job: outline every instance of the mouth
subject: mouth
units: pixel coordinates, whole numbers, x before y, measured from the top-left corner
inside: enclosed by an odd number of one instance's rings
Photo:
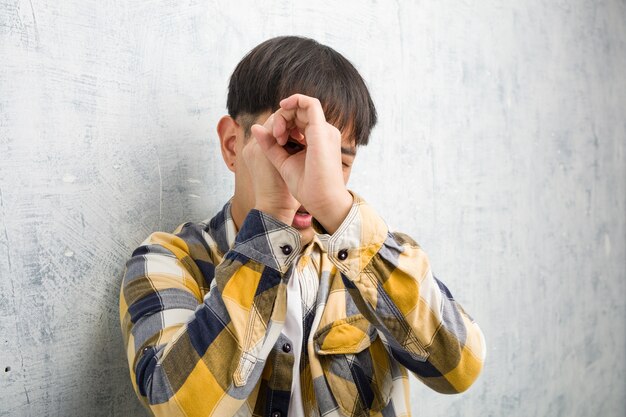
[[[298,229],[304,229],[310,227],[312,222],[312,216],[305,208],[301,206],[297,211],[292,222],[292,226]]]

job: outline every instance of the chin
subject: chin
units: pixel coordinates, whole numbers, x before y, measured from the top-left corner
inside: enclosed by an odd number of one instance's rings
[[[310,227],[305,229],[300,229],[298,230],[300,234],[301,238],[301,242],[303,246],[311,242],[315,234],[314,228]]]

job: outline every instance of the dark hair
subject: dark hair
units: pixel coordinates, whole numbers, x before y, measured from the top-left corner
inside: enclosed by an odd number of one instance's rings
[[[356,69],[347,59],[330,47],[321,44],[312,39],[293,36],[283,36],[270,39],[260,44],[250,51],[239,63],[230,78],[227,101],[228,113],[232,118],[240,117],[246,137],[254,120],[261,112],[278,110],[280,100],[297,92],[320,99],[327,121],[336,127],[343,133],[354,137],[356,145],[367,145],[370,132],[377,122],[377,113],[366,84]]]

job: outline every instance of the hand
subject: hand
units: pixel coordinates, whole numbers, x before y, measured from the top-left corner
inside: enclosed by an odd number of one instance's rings
[[[252,126],[252,131],[265,155],[283,179],[291,195],[305,207],[330,233],[334,233],[348,213],[353,201],[352,195],[346,189],[343,176],[341,154],[341,136],[340,131],[326,121],[321,104],[318,99],[299,94],[294,94],[280,102],[280,109],[274,113],[271,121],[263,126],[257,124]],[[303,150],[293,154],[283,148],[291,137],[304,146]]]
[[[263,152],[253,132],[253,136],[248,141],[241,152],[252,180],[255,199],[255,208],[266,213],[287,224],[291,224],[295,214],[301,204],[290,194],[286,184],[276,169],[266,157]],[[271,115],[265,123],[265,128],[271,128],[275,115]]]

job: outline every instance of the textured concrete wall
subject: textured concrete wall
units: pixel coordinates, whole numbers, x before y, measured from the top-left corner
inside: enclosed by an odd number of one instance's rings
[[[626,409],[625,321],[626,243],[626,4],[622,1],[375,1],[273,2],[181,1],[0,0],[0,416],[145,416],[131,390],[118,323],[118,292],[123,266],[132,251],[152,230],[170,231],[183,221],[207,219],[230,195],[232,180],[219,155],[214,126],[225,108],[227,78],[240,57],[258,42],[278,34],[304,34],[330,44],[350,58],[368,80],[381,116],[370,147],[361,150],[350,186],[374,204],[392,226],[412,234],[429,253],[434,270],[483,328],[488,345],[487,365],[480,380],[465,394],[443,397],[412,381],[412,408],[416,416],[623,416]]]

